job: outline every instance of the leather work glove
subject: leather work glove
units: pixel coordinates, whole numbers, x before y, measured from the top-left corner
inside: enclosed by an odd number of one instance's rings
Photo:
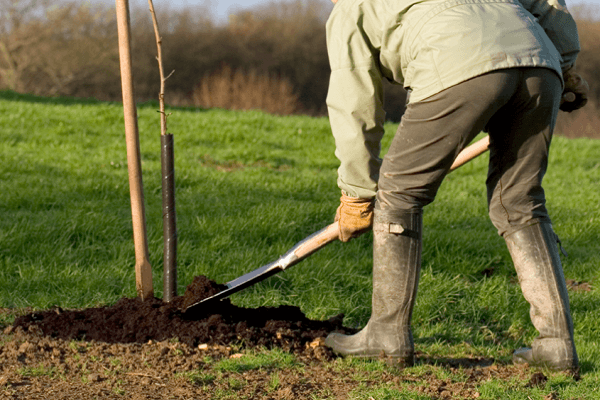
[[[371,229],[373,221],[374,198],[368,199],[355,198],[348,196],[342,192],[340,200],[340,205],[336,212],[335,221],[339,221],[340,228],[339,233],[339,240],[343,242],[347,242],[352,238],[357,237]]]
[[[588,101],[589,84],[578,74],[569,69],[570,70],[565,71],[563,75],[565,83],[565,87],[563,93],[563,97],[561,101],[560,110],[570,112],[582,108]]]

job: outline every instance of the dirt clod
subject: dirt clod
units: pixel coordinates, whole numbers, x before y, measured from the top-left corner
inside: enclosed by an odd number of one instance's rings
[[[218,284],[204,276],[196,276],[193,280],[192,284],[188,285],[184,294],[181,304],[182,309],[186,309],[190,306],[197,302],[210,297],[228,288],[227,286]]]
[[[537,372],[532,375],[532,376],[530,380],[527,385],[529,387],[540,387],[544,386],[548,379],[542,372]]]
[[[588,292],[592,291],[592,285],[588,282],[581,281],[577,281],[572,279],[567,279],[566,283],[569,290],[575,291],[579,291]]]

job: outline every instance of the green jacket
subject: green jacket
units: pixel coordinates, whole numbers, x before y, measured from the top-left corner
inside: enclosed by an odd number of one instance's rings
[[[381,160],[379,156],[384,120],[382,79],[386,78],[411,90],[410,102],[417,102],[466,80],[493,70],[517,67],[543,67],[555,70],[562,80],[562,72],[573,65],[580,49],[577,28],[563,0],[338,0],[327,22],[327,42],[331,73],[327,102],[331,126],[336,144],[336,155],[341,162],[338,172],[338,185],[349,196],[363,198],[375,197]]]

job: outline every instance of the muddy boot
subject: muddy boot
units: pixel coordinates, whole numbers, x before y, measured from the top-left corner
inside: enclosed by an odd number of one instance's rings
[[[356,334],[352,336],[332,333],[326,338],[325,344],[338,354],[362,357],[385,357],[394,363],[409,366],[414,365],[414,346],[410,323],[417,290],[420,269],[422,217],[421,212],[407,213],[408,212],[394,213],[375,210],[373,230],[374,237],[372,315],[366,327]]]
[[[578,367],[578,359],[573,338],[573,323],[570,313],[567,289],[559,256],[557,242],[557,237],[549,223],[541,222],[515,232],[505,238],[506,242],[514,263],[524,297],[531,304],[530,315],[533,324],[540,334],[534,341],[531,348],[520,348],[513,353],[513,363],[544,367],[556,370],[576,371]]]

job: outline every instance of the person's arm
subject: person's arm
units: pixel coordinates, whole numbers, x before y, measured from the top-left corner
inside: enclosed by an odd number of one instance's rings
[[[385,113],[383,109],[382,77],[377,64],[377,55],[368,40],[368,36],[363,29],[360,9],[347,7],[344,12],[332,13],[327,25],[327,42],[331,73],[327,101],[330,123],[336,146],[336,155],[340,162],[338,173],[338,185],[346,195],[355,198],[373,198],[376,193],[381,161],[379,157],[381,140],[384,132]]]
[[[561,63],[564,85],[563,99],[560,106],[561,110],[569,112],[576,110],[585,106],[588,100],[589,85],[579,74],[574,71],[575,62],[580,51],[580,46],[578,33],[576,23],[567,8],[564,0],[520,0],[522,5],[535,17],[558,51],[562,58]],[[572,95],[573,100],[566,100],[568,95]]]
[[[380,144],[384,131],[383,127],[385,116],[383,109],[382,77],[378,66],[376,52],[369,40],[369,35],[364,31],[362,10],[349,4],[340,4],[346,8],[341,12],[333,12],[327,24],[327,42],[331,71],[327,102],[331,127],[336,145],[336,155],[340,162],[338,173],[338,186],[343,190],[335,220],[339,222],[339,239],[345,242],[369,230],[372,226],[374,201],[381,163],[380,154]]]
[[[367,67],[332,70],[327,100],[330,122],[336,145],[336,156],[340,161],[340,166],[338,170],[338,185],[348,196],[358,198],[371,198],[375,196],[381,163],[380,154],[380,143],[384,132],[383,125],[385,117],[382,102],[382,91],[381,78],[377,76],[378,72]]]
[[[550,39],[555,46],[562,58],[561,66],[563,73],[572,68],[575,64],[577,56],[580,51],[580,46],[578,33],[575,21],[569,12],[564,0],[520,0],[521,4],[535,17]]]

